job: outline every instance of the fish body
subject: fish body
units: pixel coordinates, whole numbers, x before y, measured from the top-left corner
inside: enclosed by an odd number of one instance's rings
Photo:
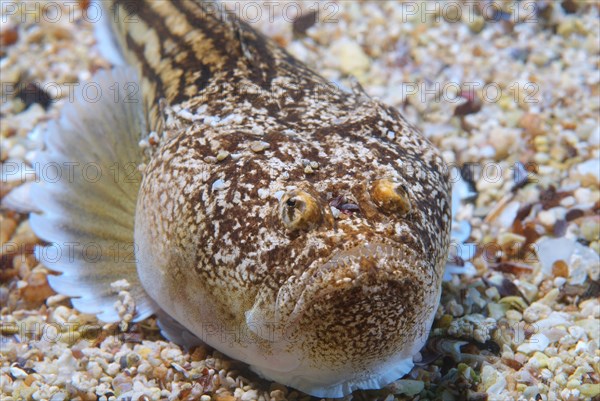
[[[359,87],[350,92],[336,88],[245,23],[225,18],[213,2],[121,1],[109,1],[114,33],[127,60],[139,78],[141,107],[128,105],[104,120],[91,140],[85,129],[68,131],[68,122],[82,116],[68,115],[53,129],[71,136],[71,146],[51,142],[45,160],[76,154],[84,160],[83,144],[105,135],[91,159],[102,164],[136,162],[142,172],[133,182],[102,183],[93,188],[98,197],[89,202],[90,193],[76,195],[82,205],[77,215],[63,207],[40,207],[45,212],[31,221],[39,236],[53,243],[75,236],[97,237],[108,247],[111,240],[134,244],[135,264],[60,262],[54,268],[64,273],[50,281],[59,292],[69,293],[70,285],[82,283],[87,292],[72,290],[75,306],[110,321],[113,317],[109,282],[124,277],[130,281],[138,304],[137,320],[156,312],[163,315],[164,332],[185,330],[226,354],[247,363],[259,374],[317,396],[337,398],[359,388],[380,388],[410,371],[413,356],[424,345],[439,301],[441,281],[450,238],[450,183],[439,153],[398,111],[368,97]],[[42,198],[59,205],[62,194],[90,184],[63,183],[51,192],[48,185],[36,189]],[[136,146],[140,138],[155,138],[143,152]],[[75,220],[78,215],[83,221],[78,228],[62,223],[63,219]],[[120,188],[121,197],[106,195]],[[111,219],[119,222],[107,229]]]

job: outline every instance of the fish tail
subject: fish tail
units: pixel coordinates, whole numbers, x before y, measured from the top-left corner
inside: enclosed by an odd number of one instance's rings
[[[203,91],[218,73],[223,71],[228,66],[235,67],[237,58],[241,56],[241,47],[235,33],[222,17],[222,9],[219,2],[205,1],[198,1],[108,0],[102,2],[115,40],[128,64],[134,67],[138,73],[143,95],[143,102],[150,130],[160,133],[165,124],[162,120],[160,105],[162,100],[170,105],[179,104]]]

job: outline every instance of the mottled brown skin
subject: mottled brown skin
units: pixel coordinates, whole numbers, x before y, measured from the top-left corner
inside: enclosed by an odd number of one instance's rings
[[[116,25],[128,60],[139,68],[149,125],[162,137],[146,165],[136,213],[136,240],[141,249],[138,270],[147,292],[168,312],[197,334],[199,321],[217,319],[227,327],[242,327],[249,321],[273,324],[277,330],[288,332],[287,342],[272,344],[263,331],[250,329],[250,335],[263,353],[288,352],[306,360],[316,370],[365,371],[391,355],[420,346],[425,339],[438,299],[449,239],[450,221],[450,184],[437,150],[394,109],[368,97],[359,90],[349,93],[339,90],[242,22],[222,22],[205,5],[195,2],[140,1],[135,3],[116,1],[118,11],[127,3],[137,23]],[[317,199],[323,218],[313,228],[291,231],[279,216],[279,197],[298,188]],[[379,179],[390,179],[402,186],[406,203],[399,212],[386,209],[372,199],[372,184]],[[329,204],[340,196],[359,209],[337,215]],[[268,144],[266,149],[256,148],[256,141]]]

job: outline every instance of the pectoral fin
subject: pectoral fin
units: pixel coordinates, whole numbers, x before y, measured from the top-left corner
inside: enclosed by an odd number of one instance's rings
[[[110,71],[101,71],[92,78],[89,85],[100,89],[97,97],[91,99],[81,95],[76,97],[74,102],[65,106],[59,120],[50,124],[45,139],[46,148],[35,161],[38,165],[41,175],[31,189],[31,198],[39,212],[30,214],[31,226],[36,235],[51,244],[36,249],[37,258],[48,267],[63,274],[49,277],[49,283],[58,292],[73,296],[73,305],[82,312],[97,314],[102,321],[112,322],[120,320],[114,305],[119,296],[110,284],[124,278],[130,283],[130,291],[136,302],[135,320],[143,319],[156,311],[157,307],[144,291],[136,271],[136,247],[133,239],[136,202],[142,176],[138,169],[144,158],[139,143],[145,133],[141,99],[134,93],[126,93],[124,88],[137,87],[137,77],[132,69],[121,67]]]

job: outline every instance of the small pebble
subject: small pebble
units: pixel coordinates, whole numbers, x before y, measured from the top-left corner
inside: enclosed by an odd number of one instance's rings
[[[338,66],[343,73],[355,76],[360,76],[370,67],[370,60],[363,50],[361,46],[353,40],[349,40],[344,38],[334,43],[331,47],[332,55],[337,58],[339,63]]]
[[[545,351],[550,343],[548,339],[544,334],[540,333],[535,333],[531,337],[522,344],[517,347],[517,351],[529,354],[536,351]]]
[[[10,367],[9,370],[10,374],[16,379],[24,379],[28,377],[28,373],[23,370],[17,367],[13,366],[14,367]]]

